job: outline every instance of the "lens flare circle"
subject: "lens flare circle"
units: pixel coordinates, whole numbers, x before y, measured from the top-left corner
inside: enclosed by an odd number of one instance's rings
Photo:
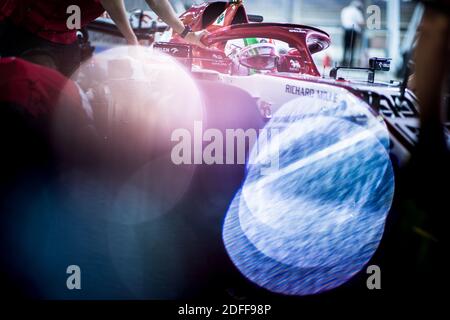
[[[321,102],[305,97],[287,104],[278,111],[267,127],[270,131],[278,130],[277,140],[278,147],[274,149],[274,139],[259,141],[258,148],[253,150],[247,167],[248,175],[240,193],[234,200],[227,215],[223,236],[228,253],[241,272],[259,285],[275,292],[297,295],[311,294],[334,288],[346,282],[368,262],[376,250],[383,234],[386,217],[392,203],[394,190],[393,170],[387,150],[389,143],[389,135],[383,123],[367,110],[365,105],[351,97],[343,97],[334,108],[331,102]],[[279,168],[267,174],[262,165],[275,156],[279,156]],[[235,241],[240,241],[243,246],[236,246]],[[309,101],[313,107],[307,108]]]
[[[299,120],[281,134],[280,157],[280,166],[278,170],[268,175],[262,175],[260,165],[250,166],[246,182],[243,188],[243,195],[251,216],[240,213],[241,226],[249,240],[253,242],[257,248],[267,255],[281,262],[302,267],[323,266],[350,259],[360,251],[360,247],[380,240],[386,216],[391,204],[393,192],[392,169],[387,152],[375,136],[363,128],[348,121],[327,117],[318,117],[314,119]],[[265,231],[261,232],[261,224]]]
[[[188,189],[195,172],[195,166],[176,166],[169,157],[173,147],[172,135],[175,130],[182,128],[193,133],[195,121],[202,121],[204,116],[203,99],[195,81],[189,72],[173,58],[158,51],[152,51],[147,48],[123,46],[114,48],[100,53],[83,63],[72,79],[79,85],[83,103],[82,106],[91,118],[92,124],[99,138],[98,155],[101,161],[102,180],[106,176],[114,185],[109,191],[115,195],[108,203],[108,220],[119,222],[129,225],[138,224],[160,217],[174,208]]]
[[[223,235],[223,240],[227,251],[232,261],[242,274],[251,281],[264,288],[272,292],[287,295],[294,295],[299,296],[315,294],[336,288],[346,282],[360,270],[360,265],[364,262],[352,261],[354,265],[350,263],[331,266],[322,266],[302,268],[283,263],[271,258],[263,253],[258,249],[254,245],[246,236],[241,227],[239,216],[240,210],[245,210],[245,206],[241,206],[243,197],[240,191],[234,199],[228,211],[224,222]]]

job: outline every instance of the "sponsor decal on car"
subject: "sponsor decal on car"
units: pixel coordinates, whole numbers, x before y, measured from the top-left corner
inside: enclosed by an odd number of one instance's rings
[[[214,23],[213,25],[216,26],[224,26],[225,19],[226,15],[226,11],[224,11],[217,19]]]

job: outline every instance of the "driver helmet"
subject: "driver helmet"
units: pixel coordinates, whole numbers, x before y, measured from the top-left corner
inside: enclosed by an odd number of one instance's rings
[[[249,68],[258,71],[270,71],[276,69],[279,58],[279,55],[276,46],[272,43],[266,42],[268,43],[259,43],[248,46],[240,51],[239,57],[240,63]]]

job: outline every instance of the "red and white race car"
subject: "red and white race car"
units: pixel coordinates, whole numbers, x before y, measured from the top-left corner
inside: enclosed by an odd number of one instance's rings
[[[371,59],[369,68],[334,68],[329,77],[322,76],[312,56],[330,47],[330,37],[326,32],[309,26],[262,22],[262,17],[248,15],[242,1],[220,1],[193,6],[180,17],[195,31],[206,29],[210,32],[203,40],[205,48],[189,45],[177,35],[164,34],[168,40],[152,43],[151,49],[165,53],[150,55],[148,48],[125,47],[88,60],[70,82],[54,71],[14,58],[4,59],[0,65],[11,77],[0,83],[5,89],[1,102],[6,104],[3,131],[11,166],[3,166],[9,178],[3,190],[18,189],[16,179],[28,186],[30,179],[24,172],[21,159],[35,171],[34,157],[49,149],[46,159],[37,159],[50,174],[43,175],[43,192],[35,192],[37,184],[32,183],[29,202],[20,190],[12,196],[5,192],[7,208],[18,207],[17,212],[1,224],[12,236],[3,241],[3,246],[20,247],[1,261],[14,276],[24,260],[38,257],[39,273],[29,270],[24,277],[35,280],[44,297],[73,298],[58,279],[48,282],[55,273],[54,259],[47,260],[49,253],[62,259],[58,266],[77,260],[88,262],[83,272],[104,275],[100,282],[92,282],[93,291],[83,290],[82,299],[124,297],[124,287],[135,298],[175,297],[218,280],[220,293],[235,271],[223,251],[224,244],[233,262],[248,279],[272,292],[295,295],[313,294],[339,286],[361,271],[375,252],[383,233],[387,212],[392,204],[394,188],[391,160],[397,165],[405,163],[419,138],[419,105],[414,93],[394,82],[384,83],[375,81],[376,72],[389,70],[390,59]],[[208,149],[215,156],[224,151],[222,131],[283,127],[288,121],[294,124],[277,135],[282,142],[274,161],[277,170],[265,176],[265,160],[272,160],[270,143],[261,138],[262,153],[250,155],[258,164],[246,166],[245,161],[205,161],[201,148],[209,142],[215,146],[213,134],[206,138],[201,127],[198,142],[195,124],[200,119],[222,139],[221,147]],[[175,132],[180,129],[186,137],[187,150],[194,149],[194,161],[182,167],[171,158]],[[110,23],[100,20],[88,29],[110,35],[117,35]],[[144,39],[166,26],[138,26]],[[32,206],[39,211],[38,219],[17,218],[23,211],[29,218]],[[365,79],[351,80],[345,73],[350,71],[365,74]],[[40,229],[38,233],[10,232],[24,227],[28,230]],[[57,180],[56,186],[48,186],[47,175]],[[50,194],[61,185],[64,191]],[[48,158],[59,165],[48,165]],[[80,238],[88,241],[80,247]]]
[[[173,56],[189,68],[196,77],[232,85],[247,91],[258,102],[264,117],[270,117],[284,104],[301,96],[306,96],[329,103],[335,103],[338,96],[356,99],[387,126],[391,135],[391,147],[399,162],[406,160],[418,139],[419,127],[418,112],[418,102],[413,92],[401,86],[400,82],[392,81],[388,83],[375,81],[376,71],[389,71],[390,59],[371,59],[369,68],[334,68],[329,77],[322,76],[314,62],[313,55],[330,47],[330,37],[326,32],[310,26],[278,23],[262,23],[263,17],[248,15],[242,1],[218,1],[192,7],[181,16],[182,20],[195,31],[206,29],[211,33],[203,39],[207,49],[189,45],[176,35],[168,42],[156,42],[154,48]],[[365,75],[363,79],[353,80],[345,76],[356,73]]]
[[[315,62],[314,55],[327,49],[331,43],[330,35],[319,29],[303,25],[276,23],[265,23],[263,17],[247,14],[243,1],[239,0],[207,2],[193,6],[181,15],[182,21],[194,31],[206,30],[211,33],[202,40],[208,48],[202,48],[190,45],[177,35],[172,35],[163,24],[151,25],[138,23],[137,34],[150,41],[154,50],[158,50],[173,57],[186,66],[195,78],[234,86],[245,91],[253,97],[257,103],[264,119],[271,118],[284,104],[300,97],[308,97],[317,103],[322,102],[324,107],[333,107],[339,99],[354,104],[359,104],[379,120],[389,130],[391,151],[400,164],[405,162],[418,140],[419,128],[419,108],[416,96],[399,81],[382,82],[375,79],[377,71],[389,71],[390,59],[372,58],[369,63],[369,68],[357,68],[339,67],[332,69],[329,76],[322,75]],[[91,24],[88,30],[110,34],[117,34],[116,28],[102,20]],[[157,32],[163,32],[164,36],[154,37]],[[162,39],[169,40],[154,42]]]

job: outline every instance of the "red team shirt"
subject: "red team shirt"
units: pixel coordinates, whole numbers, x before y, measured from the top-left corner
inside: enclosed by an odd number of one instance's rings
[[[102,6],[99,0],[48,0],[44,1],[30,0],[0,0],[0,22],[8,18],[13,23],[44,39],[55,43],[66,44],[73,44],[76,40],[76,30],[69,30],[67,27],[67,19],[71,16],[67,12],[67,8],[72,5],[76,5],[80,7],[81,11],[81,26],[83,27],[103,14],[105,10]]]
[[[54,70],[28,62],[18,58],[0,58],[0,90],[0,103],[9,103],[21,107],[28,114],[34,117],[51,116],[59,106],[66,106],[75,111],[79,116],[87,119],[87,115],[85,111],[82,107],[81,98],[78,88],[72,80],[66,78],[58,72]]]

